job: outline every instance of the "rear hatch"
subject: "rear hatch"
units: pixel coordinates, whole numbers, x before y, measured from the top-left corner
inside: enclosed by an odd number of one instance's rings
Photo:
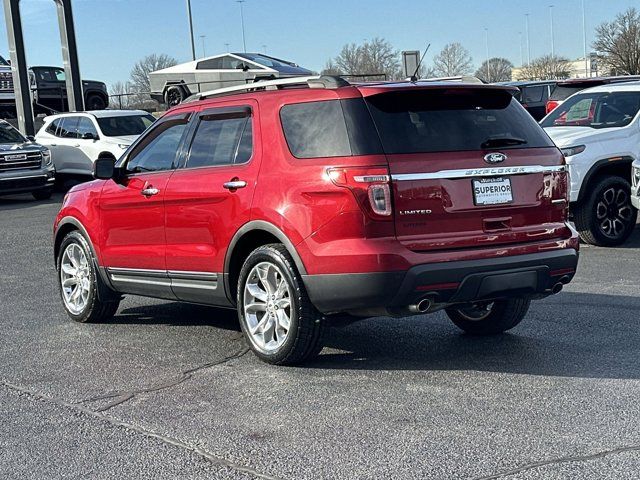
[[[563,157],[545,133],[508,90],[489,87],[458,87],[407,89],[364,95],[381,138],[392,178],[395,226],[397,239],[411,250],[421,251],[495,246],[565,237],[569,235],[565,222],[567,206],[566,195],[567,181]]]

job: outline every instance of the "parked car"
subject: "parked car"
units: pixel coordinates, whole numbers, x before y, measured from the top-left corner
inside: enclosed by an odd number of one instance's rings
[[[532,116],[535,120],[540,121],[546,114],[546,106],[551,92],[555,87],[557,81],[518,81],[514,82],[504,82],[500,84],[516,87],[518,89],[514,96]]]
[[[613,246],[621,244],[629,237],[636,225],[637,211],[630,201],[630,191],[631,163],[640,157],[640,82],[608,84],[581,91],[570,97],[543,120],[541,124],[563,153],[569,167],[571,183],[570,194],[572,216],[583,240],[594,245]]]
[[[59,112],[65,112],[69,110],[68,104],[64,69],[59,67],[45,66],[34,66],[29,68],[29,78],[32,91],[36,113],[48,113],[52,110]],[[84,95],[85,110],[102,110],[107,108],[109,104],[109,96],[105,82],[90,80],[82,80],[82,84]]]
[[[236,308],[242,329],[255,355],[272,364],[292,364],[313,356],[322,349],[324,326],[339,314],[357,316],[425,314],[444,309],[454,324],[472,335],[497,334],[514,327],[526,316],[531,300],[559,292],[575,273],[578,256],[578,235],[567,222],[567,173],[562,154],[506,87],[448,82],[407,82],[352,85],[338,77],[323,76],[273,81],[218,91],[172,109],[141,136],[114,166],[113,159],[97,159],[94,181],[70,190],[56,219],[54,248],[62,301],[70,317],[78,322],[103,321],[113,316],[124,293]]]
[[[0,56],[0,109],[5,110],[10,109],[15,111],[15,96],[12,73],[10,64],[4,57]]]
[[[55,180],[55,171],[49,150],[31,139],[23,136],[17,129],[4,120],[0,120],[0,195],[23,193],[31,193],[37,200],[43,200],[51,197]]]
[[[582,90],[602,85],[613,83],[618,83],[636,81],[640,80],[640,76],[631,76],[626,76],[597,77],[587,78],[580,78],[558,81],[549,98],[546,105],[546,113],[548,114],[564,102],[568,98],[572,95]]]
[[[269,78],[284,78],[294,76],[303,76],[313,74],[310,70],[303,68],[292,62],[256,53],[227,53],[180,64],[150,73],[151,97],[158,102],[173,106],[180,103],[192,94],[225,87],[253,82],[257,80]]]
[[[632,165],[632,177],[631,181],[632,185],[632,196],[631,198],[632,204],[636,209],[640,209],[640,159],[636,159]]]
[[[108,157],[117,160],[138,136],[155,121],[154,117],[146,112],[138,110],[99,110],[101,111],[78,112],[52,115],[44,118],[44,123],[36,135],[36,141],[48,147],[51,151],[52,158],[59,175],[78,175],[91,176],[93,171],[93,162],[100,157]]]

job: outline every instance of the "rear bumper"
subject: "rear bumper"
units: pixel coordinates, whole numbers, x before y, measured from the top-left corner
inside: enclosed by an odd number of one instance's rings
[[[497,258],[436,263],[415,266],[406,271],[350,274],[304,275],[303,279],[311,301],[323,313],[370,311],[377,309],[402,312],[424,298],[429,298],[435,305],[448,305],[515,296],[543,297],[552,293],[552,288],[558,283],[568,283],[574,276],[578,261],[578,251],[568,247],[567,249]]]

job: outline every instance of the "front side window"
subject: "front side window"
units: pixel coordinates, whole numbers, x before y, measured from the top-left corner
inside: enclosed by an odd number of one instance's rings
[[[127,115],[125,116],[103,117],[97,118],[97,122],[102,132],[106,136],[111,137],[135,135],[141,135],[156,119],[151,115]]]
[[[187,168],[227,165],[245,163],[250,159],[252,151],[252,128],[250,116],[243,116],[239,118],[217,118],[216,115],[202,118],[193,137],[187,163]]]
[[[159,124],[135,146],[128,158],[126,165],[126,172],[133,173],[151,172],[169,170],[175,167],[175,163],[180,145],[188,123],[188,117],[182,116],[178,118],[164,121]]]
[[[543,96],[544,90],[547,86],[534,86],[532,87],[524,87],[523,98],[523,103],[534,103],[541,102]]]
[[[65,73],[63,69],[54,69],[54,73],[55,77],[56,80],[62,82],[66,81],[66,78]]]
[[[79,138],[84,138],[87,134],[91,134],[94,138],[98,138],[98,133],[93,123],[89,118],[85,117],[80,117],[79,120],[77,130]]]
[[[542,127],[565,126],[576,126],[596,128],[608,128],[623,127],[629,125],[635,117],[640,109],[640,92],[601,92],[599,93],[585,93],[575,95],[551,112],[542,123]]]

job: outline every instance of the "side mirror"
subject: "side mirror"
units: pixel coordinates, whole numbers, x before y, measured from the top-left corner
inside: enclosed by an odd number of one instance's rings
[[[85,140],[98,140],[98,136],[90,132],[87,132],[83,134],[81,138]]]
[[[107,180],[113,178],[115,173],[115,161],[113,158],[105,157],[100,157],[94,162],[93,169],[93,177],[96,179],[102,179]]]
[[[30,135],[26,136],[26,139],[31,142],[35,142],[36,141],[34,136],[33,135]]]

